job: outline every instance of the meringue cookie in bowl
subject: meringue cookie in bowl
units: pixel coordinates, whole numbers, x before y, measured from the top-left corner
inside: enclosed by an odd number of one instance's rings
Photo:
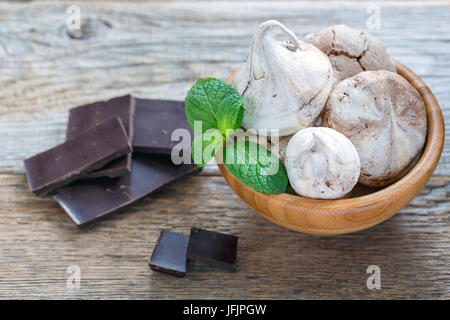
[[[293,134],[299,130],[308,127],[316,120],[323,109],[332,88],[333,72],[331,64],[327,56],[311,44],[298,40],[294,34],[278,21],[270,20],[261,24],[253,37],[250,54],[233,79],[232,86],[243,96],[244,116],[242,126],[247,129],[251,128],[256,129],[279,130],[279,135],[284,136]]]
[[[328,28],[317,33],[310,34],[305,37],[305,41],[314,45],[326,54],[332,63],[336,80],[336,84],[340,81],[364,71],[368,71],[387,70],[395,72],[396,68],[392,60],[387,53],[380,39],[369,34],[361,30],[351,28],[345,25],[337,25]]]
[[[352,141],[358,151],[361,161],[361,175],[359,181],[365,185],[378,187],[388,185],[400,178],[403,171],[422,150],[425,142],[427,130],[427,117],[424,103],[418,91],[401,76],[396,73],[381,70],[363,72],[339,83],[333,91],[328,100],[324,118],[324,125],[340,132]]]
[[[341,198],[351,191],[357,182],[360,174],[360,161],[356,149],[350,141],[343,135],[333,129],[321,127],[307,128],[299,131],[291,138],[286,149],[285,158],[285,164],[290,184],[299,195],[310,198],[323,199],[334,199]]]

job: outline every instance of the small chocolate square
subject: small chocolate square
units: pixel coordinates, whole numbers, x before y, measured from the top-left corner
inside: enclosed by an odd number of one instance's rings
[[[180,277],[184,277],[186,274],[186,268],[187,264],[186,251],[189,239],[189,237],[185,235],[165,230],[162,230],[150,260],[149,264],[150,268],[154,271],[170,274]]]
[[[238,241],[238,237],[221,233],[206,230],[193,227],[191,230],[187,252],[187,258],[190,259],[199,261],[222,268],[229,271],[236,271],[235,265],[236,261]]]

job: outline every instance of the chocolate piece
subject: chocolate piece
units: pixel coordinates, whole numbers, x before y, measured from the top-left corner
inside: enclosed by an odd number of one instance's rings
[[[59,194],[54,197],[57,202],[68,214],[77,226],[81,227],[96,220],[104,217],[119,210],[143,197],[160,189],[166,185],[188,175],[198,173],[200,168],[192,164],[188,164],[176,165],[172,163],[170,157],[157,155],[149,156],[134,154],[132,161],[132,171],[116,179],[101,178],[94,180],[89,180],[79,181],[67,191]]]
[[[102,167],[112,160],[131,152],[132,148],[129,141],[123,126],[119,118],[114,117],[79,135],[51,149],[27,159],[24,162],[26,173],[31,190],[37,195],[41,195],[74,181],[86,173]]]
[[[191,141],[194,136],[185,114],[184,102],[164,100],[149,100],[135,98],[136,112],[134,125],[135,127],[135,134],[133,142],[133,147],[136,152],[155,154],[165,154],[170,155],[172,148],[180,141],[171,141],[172,132],[177,129],[182,128],[186,129],[191,133]]]
[[[157,243],[151,257],[149,264],[150,268],[154,271],[170,274],[181,277],[186,276],[186,268],[187,264],[186,251],[189,239],[189,237],[185,235],[165,230],[162,230]]]
[[[134,98],[130,95],[110,99],[106,101],[102,101],[74,108],[70,109],[69,113],[69,117],[66,134],[66,139],[69,139],[95,126],[99,123],[115,116],[120,118],[131,142],[133,139],[133,127],[135,107]],[[118,177],[126,173],[131,171],[131,152],[128,155],[114,160],[109,163],[101,169],[88,173],[82,178],[93,178],[106,176],[111,178]]]
[[[235,265],[237,252],[238,238],[234,236],[192,227],[187,250],[187,258],[189,259],[201,261],[224,269],[230,271],[236,271]]]

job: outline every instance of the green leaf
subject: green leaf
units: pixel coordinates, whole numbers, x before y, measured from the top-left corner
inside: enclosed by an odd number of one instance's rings
[[[219,129],[225,136],[227,133],[227,129],[237,130],[240,126],[243,118],[243,98],[229,84],[224,81],[213,78],[201,78],[195,83],[187,93],[185,100],[185,109],[187,118],[193,130],[195,121],[202,121],[202,133],[209,129]]]
[[[288,182],[287,172],[283,164],[279,158],[275,156],[263,146],[253,142],[247,141],[239,141],[231,144],[227,144],[223,151],[223,155],[224,163],[229,172],[244,184],[258,191],[270,194],[276,194],[285,192]]]
[[[202,167],[213,158],[223,145],[223,135],[219,130],[215,129],[211,129],[201,135],[197,135],[194,139],[191,146],[191,155],[194,162],[196,164],[200,167]]]

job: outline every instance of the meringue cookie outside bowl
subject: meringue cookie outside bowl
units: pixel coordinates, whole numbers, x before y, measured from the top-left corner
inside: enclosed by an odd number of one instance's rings
[[[397,69],[397,73],[404,77],[414,87],[419,91],[426,107],[428,130],[425,146],[419,160],[409,172],[396,182],[389,186],[376,189],[357,185],[360,190],[351,193],[353,197],[335,200],[322,200],[306,198],[288,193],[270,195],[259,192],[243,184],[233,176],[229,172],[223,164],[218,165],[221,172],[227,182],[236,194],[250,207],[263,217],[274,223],[289,229],[303,233],[318,235],[334,235],[345,234],[366,229],[378,224],[390,218],[407,205],[418,194],[428,181],[437,165],[444,145],[445,130],[443,116],[439,104],[428,86],[413,72],[398,61],[394,60]],[[232,82],[237,70],[227,79],[228,84]],[[216,155],[216,161],[220,163],[221,152]]]

